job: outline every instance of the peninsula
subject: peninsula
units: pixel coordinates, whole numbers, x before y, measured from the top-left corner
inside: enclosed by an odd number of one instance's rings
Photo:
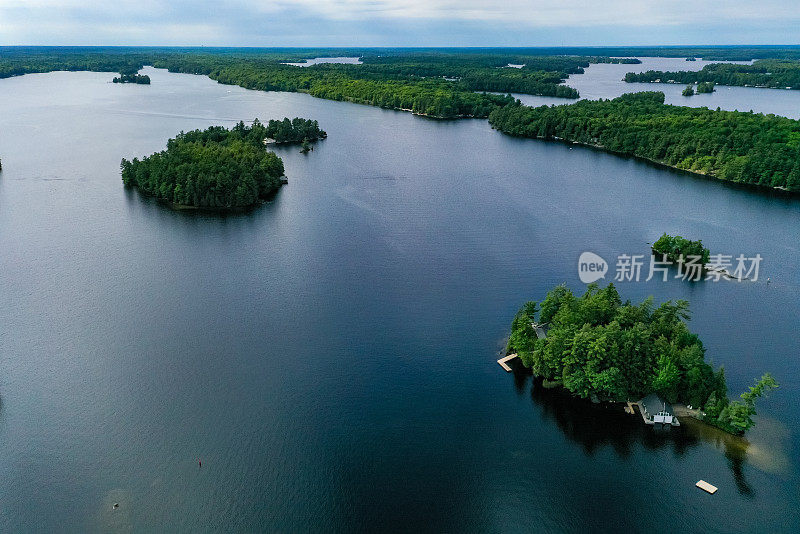
[[[643,92],[623,95],[612,100],[582,101],[572,105],[530,108],[519,103],[494,110],[488,118],[492,127],[510,135],[550,140],[558,140],[591,146],[622,155],[635,157],[678,169],[733,182],[791,191],[800,193],[800,121],[778,116],[667,105],[663,92]]]

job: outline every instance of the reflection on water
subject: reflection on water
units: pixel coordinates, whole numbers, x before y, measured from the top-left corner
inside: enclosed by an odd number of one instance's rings
[[[611,447],[620,458],[627,458],[640,446],[651,451],[669,447],[676,456],[683,456],[689,449],[702,445],[711,445],[725,455],[739,494],[752,499],[756,491],[745,478],[744,465],[749,464],[765,472],[786,474],[791,466],[785,450],[785,441],[788,435],[788,428],[774,419],[762,418],[758,421],[761,431],[759,435],[764,442],[753,443],[743,437],[735,436],[690,417],[681,418],[681,427],[674,427],[657,425],[649,426],[642,423],[638,414],[634,416],[625,413],[619,404],[597,404],[574,397],[561,387],[546,387],[541,378],[535,378],[514,359],[513,373],[514,387],[519,394],[523,394],[530,388],[531,399],[546,419],[554,423],[567,438],[580,446],[587,456],[592,456],[606,446]]]

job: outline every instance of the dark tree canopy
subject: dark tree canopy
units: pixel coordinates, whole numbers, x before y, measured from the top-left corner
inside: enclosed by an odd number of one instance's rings
[[[126,83],[145,84],[149,85],[151,81],[149,75],[129,74],[122,74],[118,77],[114,77],[112,81],[115,83]]]
[[[266,137],[271,139],[279,143],[299,143],[305,141],[313,141],[327,137],[327,133],[319,128],[317,120],[309,120],[296,117],[292,119],[285,118],[282,120],[269,120],[266,129]]]
[[[674,167],[734,182],[800,191],[800,121],[779,116],[666,105],[662,92],[645,92],[624,95],[613,100],[581,101],[572,105],[528,107],[517,104],[497,109],[490,115],[489,120],[493,127],[510,135],[547,139],[560,139],[599,147],[616,153],[638,157]]]
[[[577,397],[614,401],[640,398],[654,391],[671,402],[679,402],[705,408],[708,412],[704,420],[729,432],[742,433],[754,424],[750,416],[755,414],[754,401],[778,384],[768,374],[739,401],[729,402],[723,369],[716,371],[704,360],[705,349],[698,336],[689,331],[685,321],[690,317],[688,301],[665,302],[656,308],[651,297],[639,304],[623,303],[613,283],[604,288],[591,283],[582,296],[576,296],[563,285],[552,289],[542,302],[527,302],[514,317],[507,350],[518,354],[523,364],[539,376],[562,384],[564,388]],[[538,338],[533,327],[534,322],[548,325],[546,338]]]
[[[284,169],[282,160],[263,146],[267,128],[257,120],[250,127],[241,122],[231,129],[218,126],[182,133],[167,142],[167,149],[142,159],[122,160],[121,167],[124,185],[138,188],[141,192],[178,205],[220,209],[239,208],[252,206],[262,201],[280,187]]]
[[[736,86],[746,86],[788,89],[800,89],[800,64],[797,60],[759,59],[751,65],[719,63],[707,65],[698,71],[648,71],[641,73],[627,73],[624,79],[627,82],[674,83],[691,83],[706,82],[713,84]],[[697,92],[710,92],[702,89]]]
[[[704,247],[701,240],[692,241],[679,236],[671,236],[665,233],[653,244],[652,248],[654,253],[666,256],[668,260],[675,262],[685,258],[696,257],[703,264],[709,263],[710,257],[710,252],[708,248]]]

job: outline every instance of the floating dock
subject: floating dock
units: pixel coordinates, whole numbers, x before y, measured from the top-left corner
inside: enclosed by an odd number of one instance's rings
[[[506,371],[509,372],[513,371],[511,367],[507,365],[507,362],[513,359],[518,357],[518,354],[515,353],[504,357],[498,360],[497,359],[497,363]]]
[[[697,487],[709,493],[710,494],[714,494],[718,489],[717,487],[712,485],[708,483],[703,480],[701,480],[696,483]]]

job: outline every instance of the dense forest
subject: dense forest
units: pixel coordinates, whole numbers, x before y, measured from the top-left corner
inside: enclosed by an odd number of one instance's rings
[[[675,262],[691,258],[697,258],[703,266],[708,263],[710,259],[710,252],[708,248],[704,247],[701,240],[694,241],[678,236],[671,236],[665,233],[651,246],[654,253],[665,256],[669,260]]]
[[[269,120],[265,130],[267,138],[279,143],[298,143],[306,141],[313,141],[327,137],[327,133],[320,129],[317,121],[295,117],[292,119],[285,118],[282,120]]]
[[[563,140],[595,146],[624,155],[634,156],[678,168],[734,182],[758,185],[800,192],[800,121],[778,116],[665,105],[663,92],[644,92],[624,95],[613,100],[583,101],[570,105],[533,108],[516,104],[497,109],[490,114],[489,121],[493,127],[507,134],[534,138]]]
[[[222,83],[233,84],[252,89],[306,92],[314,96],[404,110],[437,118],[486,117],[493,108],[511,103],[511,97],[491,93],[520,93],[577,99],[578,91],[562,84],[570,74],[579,73],[592,62],[638,62],[634,59],[600,57],[540,56],[514,54],[499,50],[488,53],[392,50],[388,55],[369,50],[361,51],[364,61],[363,65],[324,64],[302,67],[282,64],[287,60],[298,60],[298,51],[288,51],[169,49],[55,49],[22,48],[9,50],[0,57],[0,77],[55,70],[120,71],[120,81],[135,74],[144,65],[166,68],[173,72],[204,74]],[[512,68],[508,64],[520,64],[522,68]]]
[[[625,82],[686,83],[708,82],[731,86],[746,86],[787,89],[800,89],[800,61],[794,60],[761,59],[756,61],[751,65],[715,63],[707,65],[698,71],[682,71],[668,72],[651,70],[641,73],[627,73],[624,78]]]
[[[654,391],[672,403],[678,402],[702,408],[706,413],[704,420],[732,433],[741,434],[754,425],[755,399],[778,385],[768,373],[738,401],[729,400],[723,368],[716,371],[705,361],[705,349],[698,336],[690,332],[685,322],[690,316],[688,302],[681,300],[674,302],[668,301],[656,307],[651,296],[639,304],[623,303],[613,283],[602,289],[591,283],[579,298],[563,285],[552,289],[541,302],[527,302],[514,318],[507,350],[518,354],[523,364],[536,375],[560,384],[574,396],[605,401],[622,401],[641,398]],[[546,338],[539,340],[533,327],[534,322],[548,325]]]
[[[282,159],[267,150],[263,142],[267,134],[267,128],[257,120],[250,127],[241,122],[231,129],[218,126],[182,133],[168,141],[166,150],[141,159],[121,160],[122,179],[125,185],[138,188],[141,192],[178,205],[219,209],[243,208],[258,204],[280,187],[284,169]]]
[[[129,74],[122,74],[118,77],[114,77],[112,81],[114,83],[126,83],[145,84],[149,85],[151,81],[149,75]]]

